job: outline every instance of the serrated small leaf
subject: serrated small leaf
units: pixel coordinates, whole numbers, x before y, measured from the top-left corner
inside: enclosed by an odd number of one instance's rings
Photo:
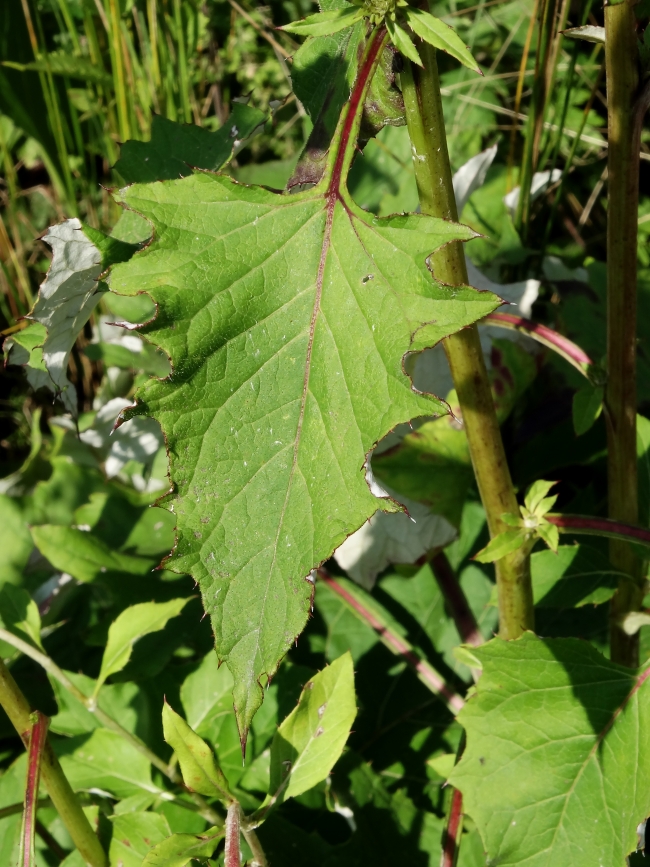
[[[468,735],[465,752],[448,781],[463,793],[463,809],[477,825],[487,852],[487,862],[506,867],[552,867],[562,864],[584,867],[624,865],[627,856],[636,849],[636,826],[650,814],[650,788],[646,785],[650,772],[650,668],[637,672],[606,660],[588,642],[575,639],[540,639],[529,633],[514,641],[495,639],[473,651],[484,665],[474,693],[458,716]]]
[[[350,729],[357,712],[354,687],[354,675],[352,658],[348,651],[312,678],[304,687],[298,705],[280,725],[271,745],[271,759],[269,796],[276,804],[301,794],[326,778],[341,754],[349,735]]]
[[[554,481],[538,480],[529,487],[524,500],[526,508],[532,513],[536,513],[538,507],[550,490],[557,482]]]
[[[485,563],[494,562],[498,560],[521,547],[526,540],[527,531],[524,529],[513,529],[501,533],[496,536],[480,551],[472,558],[478,562]]]
[[[164,739],[176,753],[185,785],[191,790],[207,796],[218,797],[228,804],[232,801],[227,781],[211,749],[189,726],[185,720],[173,710],[165,700],[162,715]]]
[[[407,32],[401,28],[398,24],[388,16],[385,20],[386,28],[393,44],[401,53],[405,57],[421,67],[423,66],[420,56],[413,42]]]
[[[11,584],[5,584],[0,592],[0,617],[6,629],[24,640],[25,638],[32,644],[43,651],[41,640],[41,620],[38,607],[27,591]]]
[[[263,126],[268,116],[256,108],[240,103],[234,103],[230,116],[218,130],[213,132],[195,125],[178,123],[158,115],[153,116],[150,142],[131,140],[122,145],[120,157],[114,167],[127,183],[143,183],[188,176],[195,168],[218,171],[230,160],[238,146]]]
[[[175,834],[159,843],[150,850],[142,863],[142,867],[184,867],[193,859],[204,860],[210,858],[225,832],[224,828],[210,828],[201,835],[181,834]]]
[[[537,528],[537,532],[540,538],[546,543],[553,553],[557,553],[559,542],[559,532],[557,527],[551,523],[541,522]]]
[[[132,606],[123,611],[111,625],[108,634],[108,640],[103,654],[100,672],[95,689],[96,696],[107,677],[123,669],[130,659],[134,643],[147,634],[161,630],[165,627],[169,619],[178,615],[190,599],[173,599],[162,603],[146,602]]]
[[[25,367],[25,372],[30,385],[34,390],[44,387],[52,389],[52,382],[43,358],[43,344],[47,336],[47,332],[44,326],[39,323],[31,322],[25,328],[6,338],[3,345],[5,364],[18,365]]]
[[[408,6],[405,10],[406,17],[409,25],[419,37],[437,49],[444,51],[452,56],[468,68],[481,74],[481,70],[472,55],[469,49],[451,27],[429,13],[414,6]]]
[[[599,417],[603,409],[604,389],[602,386],[593,386],[589,384],[575,392],[572,405],[572,413],[574,429],[577,436],[580,436],[588,431]]]
[[[278,28],[293,34],[317,37],[328,36],[353,25],[363,17],[363,9],[353,6],[314,14],[300,21],[293,22]]]

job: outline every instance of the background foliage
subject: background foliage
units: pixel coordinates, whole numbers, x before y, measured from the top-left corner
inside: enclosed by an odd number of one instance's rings
[[[331,775],[286,801],[258,831],[271,864],[437,864],[448,790],[443,789],[462,731],[452,709],[427,687],[427,672],[413,670],[329,584],[319,581],[309,625],[268,686],[242,761],[227,668],[217,669],[211,631],[191,579],[157,567],[174,545],[174,516],[150,507],[168,488],[166,453],[156,424],[140,419],[130,435],[110,436],[113,419],[151,375],[165,376],[168,360],[133,333],[111,325],[116,319],[146,323],[153,309],[146,295],[125,299],[106,293],[72,348],[67,372],[79,406],[78,430],[49,392],[15,365],[5,367],[0,418],[2,562],[0,566],[0,615],[4,628],[49,656],[86,697],[100,674],[107,677],[98,706],[166,762],[171,755],[161,720],[163,697],[215,751],[228,783],[249,813],[260,806],[268,789],[273,736],[316,671],[350,651],[354,665],[358,712],[347,748]],[[39,238],[48,225],[76,215],[96,230],[111,231],[121,213],[107,191],[129,181],[126,140],[148,141],[168,118],[216,131],[244,104],[269,118],[226,169],[238,180],[283,188],[311,129],[309,114],[291,92],[290,76],[297,40],[274,28],[315,11],[310,2],[275,2],[268,6],[186,0],[5,0],[0,18],[0,197],[0,309],[3,333],[20,345],[20,317],[30,311],[52,255]],[[463,208],[461,220],[483,235],[466,247],[484,289],[520,283],[517,301],[532,284],[532,315],[578,342],[597,364],[604,354],[606,124],[602,47],[556,35],[545,71],[551,83],[541,104],[540,187],[528,225],[516,227],[516,187],[536,65],[535,5],[521,0],[439,0],[431,10],[455,27],[485,72],[482,78],[440,56],[446,124],[454,170],[493,144],[498,154]],[[441,549],[465,592],[485,640],[495,628],[493,569],[470,559],[488,540],[462,434],[444,419],[397,433],[380,446],[372,465],[378,480],[419,507],[431,534],[423,548],[397,530],[392,548],[381,526],[374,531],[370,561],[351,552],[327,563],[327,569],[459,694],[472,682],[472,670],[452,652],[462,639],[443,592],[437,561],[415,563],[425,549]],[[29,655],[2,641],[0,650],[31,702],[52,717],[52,740],[116,864],[139,865],[150,847],[173,834],[203,835],[212,825],[195,803],[128,741],[105,726]],[[578,438],[571,411],[580,376],[556,357],[486,330],[485,339],[509,460],[519,490],[541,477],[558,479],[559,508],[590,515],[605,514],[605,423],[601,417]],[[607,655],[607,602],[615,583],[601,539],[562,550],[559,561],[545,551],[533,554],[537,631],[546,638],[578,636]],[[351,173],[350,190],[359,206],[382,216],[418,206],[406,128],[387,125],[357,158]],[[0,863],[12,864],[17,856],[20,814],[7,809],[22,801],[26,757],[5,716],[0,717]],[[650,148],[643,142],[639,219],[639,394],[641,414],[650,412],[650,260],[645,239],[650,228]],[[117,668],[102,663],[112,624],[128,609],[153,602],[174,613],[133,634]],[[37,864],[80,864],[57,813],[46,802],[39,811]],[[454,406],[452,387],[433,350],[414,369]],[[483,845],[473,824],[467,821],[460,859],[462,867],[485,864]],[[561,24],[602,23],[600,9],[563,3],[558,11]],[[641,514],[650,515],[646,427],[640,422]],[[140,226],[121,217],[122,240],[137,242]],[[642,660],[650,652],[650,627],[642,626]]]

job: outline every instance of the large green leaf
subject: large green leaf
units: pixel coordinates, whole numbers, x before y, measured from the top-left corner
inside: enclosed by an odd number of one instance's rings
[[[97,789],[107,791],[118,798],[124,798],[144,792],[159,794],[161,790],[151,781],[151,769],[148,760],[129,742],[115,732],[99,728],[90,735],[56,741],[56,748],[65,774],[74,789],[87,791]]]
[[[195,125],[180,124],[157,115],[153,117],[150,142],[128,141],[122,146],[120,158],[114,167],[127,183],[146,182],[183,177],[192,173],[193,168],[219,170],[232,156],[234,151],[259,128],[264,124],[267,118],[264,113],[250,106],[235,102],[231,115],[216,133]]]
[[[636,848],[636,826],[650,814],[650,789],[647,784],[650,768],[650,667],[639,673],[611,663],[586,642],[575,639],[542,640],[528,633],[516,641],[494,640],[473,651],[484,666],[475,693],[457,717],[467,731],[467,747],[449,782],[463,792],[463,808],[478,826],[491,864],[537,867],[566,864],[576,867],[623,867],[626,856]]]
[[[301,794],[326,778],[343,750],[357,711],[354,688],[354,675],[352,659],[350,653],[345,653],[311,679],[305,686],[298,705],[278,728],[271,747],[271,775],[269,795],[277,803]]]
[[[396,510],[396,503],[373,496],[363,474],[366,457],[377,441],[399,422],[445,411],[439,400],[414,391],[402,365],[406,352],[424,349],[495,308],[497,297],[465,287],[448,287],[434,283],[426,261],[433,250],[454,239],[468,239],[473,234],[464,227],[418,214],[375,219],[353,204],[344,185],[361,117],[344,111],[322,183],[307,192],[291,196],[239,185],[226,177],[202,173],[177,181],[133,186],[121,191],[121,201],[154,223],[156,240],[132,261],[113,270],[111,288],[121,294],[149,293],[158,306],[158,318],[145,329],[151,340],[170,355],[174,372],[167,381],[149,382],[134,413],[151,414],[162,424],[170,455],[179,542],[170,562],[175,570],[191,572],[201,586],[205,608],[211,615],[218,653],[233,673],[235,702],[242,738],[263,698],[261,680],[270,675],[307,620],[312,592],[308,573],[378,509]],[[362,106],[362,92],[348,104]]]
[[[142,867],[185,867],[192,859],[207,860],[214,852],[219,842],[224,837],[225,829],[223,827],[209,829],[201,835],[175,834],[169,837],[150,850],[143,863]]]
[[[117,815],[113,817],[113,832],[109,851],[110,863],[120,867],[141,867],[144,858],[153,846],[163,841],[171,832],[166,818],[159,813],[151,812],[133,812],[123,815]]]
[[[557,554],[549,550],[544,550],[533,554],[531,558],[531,573],[535,604],[541,607],[552,608],[570,608],[590,604],[601,604],[613,597],[619,578],[625,576],[611,567],[606,556],[592,546],[583,544],[562,546],[558,548]]]
[[[135,575],[146,575],[156,567],[159,559],[133,556],[110,550],[106,544],[90,533],[73,528],[46,524],[32,528],[32,536],[41,553],[59,570],[70,574],[79,581],[89,582],[100,576],[104,576],[112,572],[129,573]]]

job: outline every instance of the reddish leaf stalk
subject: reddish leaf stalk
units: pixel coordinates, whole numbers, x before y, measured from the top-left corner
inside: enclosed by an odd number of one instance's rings
[[[441,591],[444,597],[463,643],[479,646],[484,640],[473,613],[456,575],[444,552],[439,552],[431,560],[432,570]]]
[[[463,825],[462,818],[462,793],[457,789],[453,789],[449,815],[447,825],[443,834],[443,842],[441,859],[440,863],[441,867],[455,867],[457,860],[460,847],[460,838],[462,834]]]
[[[32,728],[23,734],[23,740],[28,742],[28,761],[21,834],[19,863],[21,867],[32,867],[35,863],[35,843],[36,817],[42,758],[46,742],[49,719],[37,710],[32,716]]]
[[[586,516],[560,515],[549,515],[545,516],[548,521],[556,526],[561,533],[569,533],[604,536],[615,540],[627,542],[635,542],[650,547],[650,530],[608,518],[601,518]]]
[[[438,672],[425,661],[421,659],[411,646],[385,624],[380,621],[370,610],[344,588],[340,583],[321,568],[318,572],[319,578],[335,593],[363,620],[376,632],[384,644],[395,654],[402,657],[415,671],[422,682],[436,695],[442,698],[447,706],[453,713],[457,713],[464,705],[463,699],[448,686]]]
[[[594,364],[589,356],[576,344],[557,332],[543,325],[513,314],[498,312],[489,315],[482,321],[487,324],[521,332],[557,353],[586,377],[587,369]]]

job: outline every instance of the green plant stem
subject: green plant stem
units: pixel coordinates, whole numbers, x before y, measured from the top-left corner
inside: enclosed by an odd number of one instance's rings
[[[537,166],[540,141],[546,112],[548,89],[550,78],[548,68],[552,53],[553,34],[557,11],[557,0],[542,0],[541,5],[534,79],[522,161],[519,198],[514,223],[525,245],[526,244],[530,217],[531,192],[532,178]]]
[[[253,855],[252,867],[268,867],[268,861],[262,848],[258,837],[254,830],[247,828],[244,821],[242,820],[241,831]]]
[[[518,506],[506,458],[477,329],[472,325],[443,341],[460,405],[474,470],[492,538],[508,528],[501,516],[505,513],[518,513]],[[421,70],[408,62],[401,78],[408,129],[414,154],[413,160],[422,213],[449,220],[458,220],[447,146],[435,49],[420,41],[419,48],[425,68]],[[515,551],[498,562],[496,568],[501,636],[506,639],[516,638],[535,625],[529,558]],[[463,245],[452,241],[430,258],[435,279],[452,286],[466,285],[468,281]]]
[[[176,768],[167,763],[153,752],[136,736],[124,728],[115,720],[101,709],[94,697],[88,697],[72,683],[63,670],[59,668],[52,659],[7,630],[0,628],[0,639],[11,645],[39,664],[51,675],[105,727],[115,732],[127,741],[174,784],[182,784],[182,780]],[[223,817],[209,805],[199,793],[189,793],[202,816],[213,825],[222,826],[224,821]]]
[[[111,63],[114,83],[115,97],[117,105],[119,133],[122,143],[130,138],[129,114],[125,78],[124,61],[122,51],[122,46],[119,9],[118,0],[108,0],[110,21],[110,29],[108,35],[110,46]]]
[[[635,119],[635,104],[638,86],[638,56],[635,13],[632,2],[627,1],[605,7],[607,101],[608,107],[608,204],[607,247],[607,359],[608,377],[605,394],[608,447],[608,512],[610,518],[632,524],[638,521],[638,486],[636,444],[637,229],[639,172],[639,136]],[[632,582],[622,579],[610,607],[610,644],[612,660],[635,668],[639,663],[639,636],[626,634],[619,624],[627,612],[637,610],[642,602],[642,591],[638,585],[642,563],[625,543],[614,541],[610,543],[610,561],[615,568],[632,576]]]
[[[91,867],[108,867],[108,859],[69,783],[48,740],[44,747],[41,760],[41,778],[57,811],[81,855]],[[32,725],[30,706],[4,663],[0,658],[0,703],[16,730],[27,746]]]

